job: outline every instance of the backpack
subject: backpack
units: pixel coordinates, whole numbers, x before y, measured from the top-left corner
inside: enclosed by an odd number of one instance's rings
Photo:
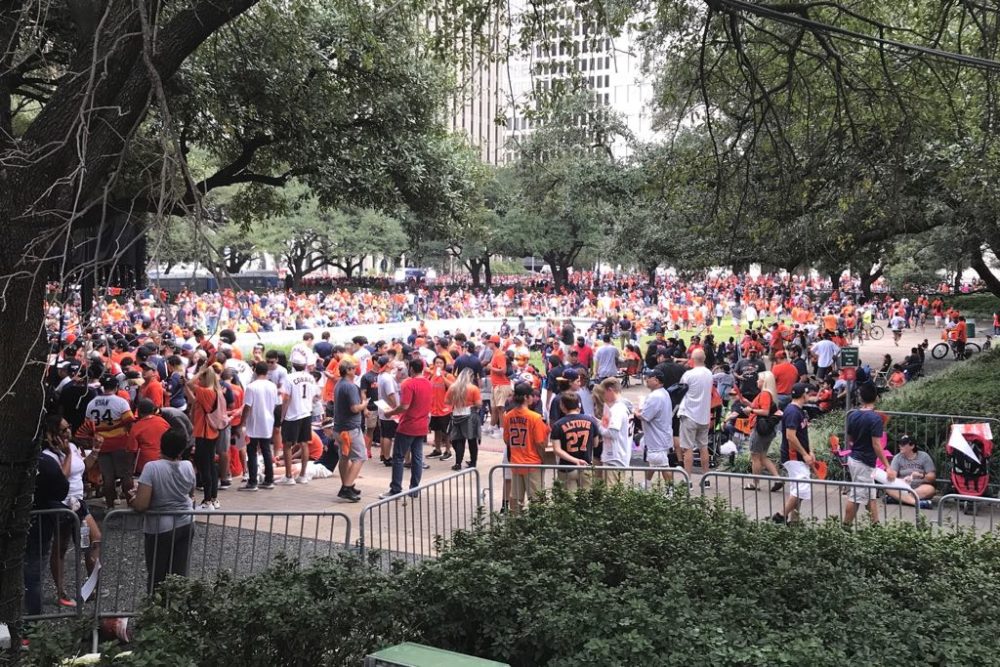
[[[215,410],[206,414],[208,424],[214,429],[220,431],[226,428],[230,425],[230,417],[228,413],[226,401],[222,390],[217,390],[217,398]]]

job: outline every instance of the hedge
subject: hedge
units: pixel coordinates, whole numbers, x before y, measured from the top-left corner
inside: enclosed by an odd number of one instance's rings
[[[992,538],[940,534],[900,525],[846,530],[836,523],[789,527],[756,522],[707,500],[599,486],[574,496],[560,491],[521,516],[459,535],[440,558],[389,573],[349,555],[301,570],[287,562],[250,579],[210,583],[172,578],[141,616],[129,663],[148,667],[233,664],[249,667],[279,665],[357,665],[367,652],[402,641],[414,641],[522,666],[631,665],[699,666],[897,664],[964,666],[997,664],[995,637],[999,636],[1000,542]]]

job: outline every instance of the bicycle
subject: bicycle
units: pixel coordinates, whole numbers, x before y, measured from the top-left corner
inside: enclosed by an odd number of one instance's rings
[[[969,359],[975,354],[980,353],[981,349],[978,344],[968,341],[965,345],[964,355],[960,356],[958,351],[958,347],[955,341],[942,341],[935,345],[931,350],[931,355],[934,359],[939,360],[945,358],[950,350],[955,359]]]
[[[859,342],[866,337],[872,340],[880,340],[884,337],[885,331],[881,326],[874,324],[864,325],[859,329]]]

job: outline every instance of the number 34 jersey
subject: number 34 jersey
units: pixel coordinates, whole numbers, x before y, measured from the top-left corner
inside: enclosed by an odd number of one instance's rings
[[[85,414],[86,420],[77,432],[83,438],[91,439],[96,435],[100,435],[105,439],[101,449],[102,453],[126,449],[128,427],[134,418],[128,401],[117,395],[101,395],[91,400],[86,409]]]

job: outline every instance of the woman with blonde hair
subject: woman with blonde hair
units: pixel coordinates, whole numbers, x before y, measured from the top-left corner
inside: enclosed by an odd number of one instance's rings
[[[736,406],[737,414],[741,411],[750,418],[750,439],[751,471],[755,476],[760,474],[765,467],[772,477],[780,477],[774,462],[768,457],[768,450],[777,432],[777,417],[781,414],[777,407],[776,379],[771,371],[763,371],[758,374],[758,387],[760,391],[751,403],[740,399],[746,407]],[[757,484],[752,482],[743,487],[747,490],[757,490]],[[775,482],[770,491],[780,490],[784,484],[780,482]]]
[[[470,456],[468,467],[473,468],[477,466],[478,446],[481,437],[479,412],[482,402],[481,392],[474,382],[474,376],[471,368],[466,368],[460,372],[457,379],[450,385],[445,396],[445,402],[451,409],[451,421],[449,426],[448,437],[454,450],[456,459],[452,470],[461,470],[467,442]]]
[[[213,426],[209,415],[216,410],[222,390],[217,373],[211,365],[206,365],[189,381],[185,384],[185,392],[191,411],[191,418],[194,428],[195,445],[194,462],[203,487],[203,501],[198,509],[205,510],[219,509],[220,505],[217,498],[219,483],[219,474],[214,459],[220,430]]]

